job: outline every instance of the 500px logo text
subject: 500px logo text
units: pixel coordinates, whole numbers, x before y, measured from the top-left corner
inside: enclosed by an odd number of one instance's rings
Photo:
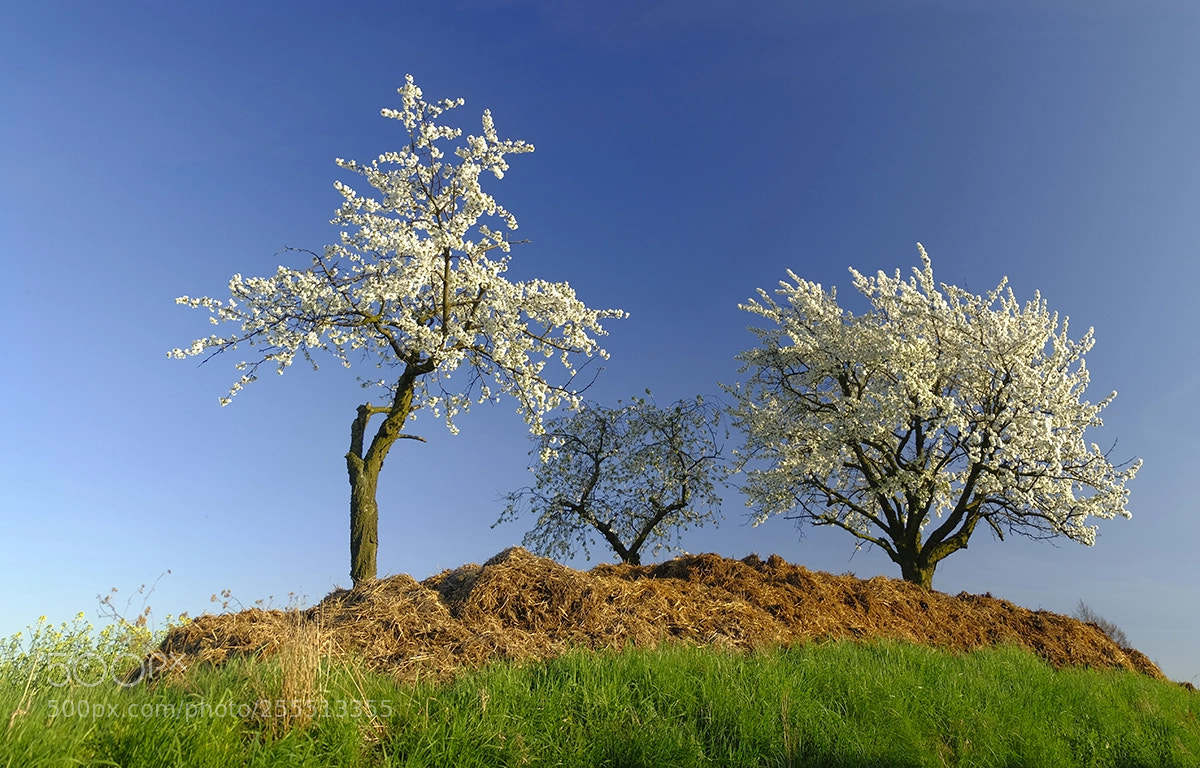
[[[53,687],[79,686],[89,688],[111,682],[123,687],[131,687],[148,676],[185,669],[182,656],[157,652],[145,657],[129,652],[124,652],[111,656],[104,656],[95,652],[85,652],[80,654],[54,653],[46,655],[44,664],[40,668],[39,680],[44,680]]]

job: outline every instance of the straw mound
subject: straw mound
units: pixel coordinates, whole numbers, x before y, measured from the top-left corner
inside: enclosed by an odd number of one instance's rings
[[[773,556],[764,562],[754,554],[740,561],[713,555],[686,556],[653,566],[601,565],[583,573],[512,547],[481,565],[468,564],[418,582],[407,575],[392,576],[351,590],[337,589],[315,606],[303,612],[250,610],[232,614],[202,616],[168,634],[159,651],[187,666],[196,662],[220,663],[239,654],[273,655],[305,626],[316,626],[333,653],[350,652],[402,679],[452,676],[456,670],[481,665],[493,659],[543,659],[577,646],[592,649],[655,645],[667,641],[745,648],[829,638],[894,638],[959,651],[1005,642],[1026,646],[1055,666],[1125,667],[1164,680],[1162,672],[1139,651],[1118,646],[1094,625],[1045,611],[1032,611],[989,596],[930,592],[900,580],[878,577],[868,580],[811,571]]]

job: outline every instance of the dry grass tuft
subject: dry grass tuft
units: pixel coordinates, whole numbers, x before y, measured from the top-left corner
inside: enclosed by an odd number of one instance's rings
[[[1055,666],[1125,667],[1164,680],[1162,673],[1144,654],[1118,646],[1094,626],[1048,611],[1033,611],[987,596],[930,592],[900,580],[878,577],[868,580],[811,571],[773,556],[764,561],[754,555],[738,561],[712,554],[686,556],[653,566],[600,565],[585,573],[511,547],[481,565],[468,564],[418,582],[406,574],[389,577],[352,590],[337,589],[317,605],[298,614],[254,609],[216,616],[203,616],[170,632],[160,651],[185,657],[189,663],[220,663],[236,655],[270,656],[315,642],[302,634],[317,625],[322,653],[351,653],[405,681],[421,677],[450,678],[457,670],[482,665],[493,659],[544,659],[576,646],[593,649],[656,645],[666,641],[749,649],[763,645],[792,644],[827,638],[894,638],[959,651],[1006,642],[1028,647]]]
[[[325,700],[328,669],[323,668],[323,660],[334,654],[320,621],[310,621],[298,612],[288,612],[291,620],[289,635],[279,639],[274,657],[275,661],[262,676],[253,677],[255,705],[253,717],[260,729],[269,736],[278,737],[294,729],[307,727],[318,713],[317,703]]]

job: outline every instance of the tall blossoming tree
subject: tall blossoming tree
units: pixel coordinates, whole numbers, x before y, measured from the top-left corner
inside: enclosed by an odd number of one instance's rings
[[[738,398],[731,415],[747,436],[740,458],[747,468],[745,492],[759,522],[779,512],[816,525],[837,527],[883,550],[900,567],[903,579],[930,588],[937,563],[966,545],[981,522],[1003,539],[1005,531],[1037,538],[1065,537],[1090,546],[1096,538],[1095,518],[1128,517],[1126,483],[1135,477],[1141,461],[1115,467],[1097,445],[1084,442],[1085,429],[1101,425],[1100,412],[1115,398],[1115,391],[1096,404],[1083,399],[1090,378],[1083,359],[1094,343],[1091,329],[1078,342],[1068,338],[1068,321],[1050,313],[1040,294],[1020,305],[1004,281],[984,297],[934,281],[930,258],[918,244],[922,265],[908,282],[881,272],[869,278],[851,269],[855,288],[870,301],[871,310],[857,317],[838,306],[835,292],[791,274],[773,296],[764,291],[740,307],[771,322],[768,328],[753,328],[761,343],[738,356],[750,378],[743,386],[728,388]]]
[[[212,324],[233,323],[238,330],[197,340],[189,348],[171,350],[173,358],[216,355],[248,346],[258,353],[236,365],[243,373],[220,403],[227,404],[265,365],[281,374],[299,355],[315,368],[314,353],[326,352],[346,367],[365,363],[384,372],[362,383],[381,390],[377,401],[358,404],[346,460],[351,488],[350,521],[351,578],[356,586],[377,576],[378,529],[377,483],[386,455],[399,438],[420,438],[402,432],[414,411],[428,408],[456,433],[454,418],[472,404],[511,395],[533,432],[541,432],[543,415],[562,404],[577,405],[580,398],[570,386],[579,357],[606,356],[595,338],[604,334],[600,320],[625,316],[621,311],[588,309],[568,284],[533,280],[518,282],[505,279],[516,219],[481,188],[480,177],[485,171],[500,179],[509,168],[505,156],[534,151],[530,143],[499,139],[489,110],[483,113],[481,135],[469,135],[448,154],[443,147],[461,137],[462,130],[442,124],[443,114],[463,104],[463,99],[427,102],[410,75],[399,91],[401,108],[382,110],[382,116],[399,121],[406,133],[406,146],[366,164],[338,158],[338,166],[362,177],[378,194],[369,197],[338,181],[334,186],[344,199],[332,223],[342,228],[340,242],[317,253],[302,251],[311,260],[307,268],[279,267],[271,277],[232,276],[229,299],[179,297],[178,304],[209,310]],[[564,368],[564,384],[550,384],[545,366],[556,357]],[[367,427],[374,416],[383,417],[372,436]]]

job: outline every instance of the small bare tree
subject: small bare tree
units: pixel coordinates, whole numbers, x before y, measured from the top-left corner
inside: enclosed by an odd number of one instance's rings
[[[508,505],[496,524],[515,519],[528,510],[538,515],[537,525],[524,536],[525,547],[544,556],[572,557],[577,543],[590,559],[589,543],[598,532],[623,563],[640,564],[644,545],[653,543],[653,553],[673,549],[668,540],[693,525],[701,525],[717,517],[720,503],[714,484],[724,481],[727,472],[716,441],[722,413],[698,397],[693,401],[680,400],[666,409],[640,398],[614,409],[592,404],[548,422],[545,434],[533,436],[537,446],[529,453],[541,458],[531,469],[536,475],[536,484],[508,494]]]

